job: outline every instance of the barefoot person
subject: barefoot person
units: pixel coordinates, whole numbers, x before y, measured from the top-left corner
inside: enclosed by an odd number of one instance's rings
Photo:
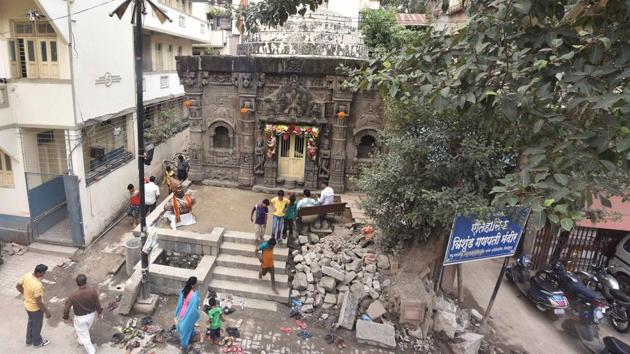
[[[211,343],[217,345],[218,345],[221,338],[221,331],[223,316],[223,309],[220,307],[215,298],[211,298],[207,301],[210,308],[207,313],[210,321],[210,327],[209,325]]]
[[[35,347],[42,347],[47,345],[51,342],[41,337],[41,331],[43,324],[43,320],[44,316],[48,319],[52,316],[44,303],[44,290],[42,280],[48,268],[45,264],[40,264],[35,267],[34,272],[25,274],[17,283],[16,288],[23,296],[25,309],[28,315],[26,338],[25,342],[27,346],[32,345]]]
[[[256,238],[256,243],[257,245],[264,241],[264,234],[266,229],[267,215],[269,210],[268,207],[270,203],[268,199],[264,199],[261,203],[254,206],[251,212],[250,219],[256,226],[256,230],[255,234]],[[255,219],[253,218],[255,214]]]
[[[127,187],[130,196],[129,199],[129,204],[127,210],[127,215],[131,217],[132,221],[132,228],[136,227],[138,223],[138,219],[140,212],[140,206],[141,202],[140,197],[139,190],[135,188],[133,184],[129,184]]]
[[[261,263],[261,269],[259,272],[259,278],[262,279],[262,277],[268,273],[271,275],[271,284],[273,292],[277,294],[276,286],[275,282],[274,261],[273,250],[276,244],[276,240],[272,238],[260,244],[256,249],[255,253]]]
[[[195,324],[199,318],[199,307],[200,301],[198,293],[196,290],[197,284],[197,278],[193,276],[188,279],[185,286],[180,292],[177,305],[175,312],[175,316],[176,328],[179,335],[180,343],[183,352],[187,354],[189,345],[195,333]]]
[[[85,349],[88,354],[94,354],[96,350],[91,340],[90,334],[90,330],[96,318],[102,314],[102,309],[97,291],[93,288],[87,287],[87,277],[83,274],[79,274],[76,278],[76,283],[79,288],[70,294],[65,303],[63,319],[69,322],[70,319],[69,314],[72,307],[74,314],[74,318],[73,322],[78,341]]]

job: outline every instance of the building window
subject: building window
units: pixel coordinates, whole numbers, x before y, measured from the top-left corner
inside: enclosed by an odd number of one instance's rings
[[[12,32],[13,38],[8,41],[11,76],[17,78],[59,78],[57,36],[53,28],[48,22],[35,24],[31,23],[13,23]]]
[[[2,151],[0,151],[0,187],[13,187],[14,185],[13,174],[12,169],[11,158],[6,154]]]
[[[185,16],[180,15],[179,18],[179,27],[185,28],[186,26],[186,22],[185,24],[186,19]]]
[[[229,130],[225,127],[221,126],[217,126],[214,131],[213,142],[213,147],[217,149],[230,149],[230,141]]]
[[[175,58],[173,54],[173,45],[169,45],[168,48],[168,53],[167,57],[168,63],[168,70],[170,71],[174,70],[175,66]]]
[[[206,25],[202,23],[200,25],[200,32],[201,34],[205,34],[206,32]]]
[[[167,140],[171,137],[186,129],[189,125],[187,110],[184,104],[185,97],[179,97],[174,99],[162,101],[156,104],[152,104],[145,107],[145,117],[144,121],[145,135],[145,141],[156,145]]]
[[[129,162],[134,159],[133,150],[133,130],[132,125],[133,119],[128,115],[108,120],[85,128],[82,133],[83,137],[83,143],[84,161],[86,172],[86,182],[88,185],[97,181],[101,178]]]
[[[178,46],[178,54],[176,55],[181,56],[183,55],[183,50],[182,46]]]
[[[160,76],[160,87],[161,89],[168,88],[169,86],[169,76],[167,75],[164,75]]]
[[[361,137],[361,138],[359,143],[357,147],[357,157],[360,159],[367,159],[371,158],[371,154],[372,154],[376,146],[376,139],[371,135],[365,135]]]
[[[162,44],[160,43],[156,43],[155,46],[155,59],[156,71],[162,71],[163,69],[163,61],[162,48]]]

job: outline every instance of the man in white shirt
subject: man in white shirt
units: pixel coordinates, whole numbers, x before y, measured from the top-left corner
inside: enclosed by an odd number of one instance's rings
[[[151,176],[148,183],[145,184],[145,197],[146,213],[147,215],[155,209],[160,193],[160,189],[155,183],[156,179],[155,176]]]
[[[334,191],[332,187],[330,187],[328,182],[324,181],[323,183],[322,181],[322,187],[323,189],[320,195],[318,202],[319,205],[328,205],[333,203],[334,201]]]

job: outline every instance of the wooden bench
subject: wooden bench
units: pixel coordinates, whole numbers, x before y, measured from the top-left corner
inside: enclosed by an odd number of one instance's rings
[[[337,216],[345,212],[347,203],[336,203],[325,205],[321,205],[309,207],[304,207],[298,210],[297,219],[297,230],[299,234],[304,223],[302,221],[302,217],[307,216],[313,216],[318,215],[321,217],[325,217],[326,215],[331,213]],[[312,225],[308,224],[308,231],[311,232],[310,226]]]
[[[346,202],[342,203],[335,203],[327,205],[321,205],[309,207],[304,207],[298,210],[297,217],[316,215],[325,215],[331,213],[333,213],[337,215],[341,215],[346,209]]]

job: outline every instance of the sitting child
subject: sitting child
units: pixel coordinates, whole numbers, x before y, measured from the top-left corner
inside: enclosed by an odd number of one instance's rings
[[[219,305],[214,297],[212,297],[208,300],[208,304],[210,308],[207,313],[211,322],[209,327],[210,333],[209,335],[212,343],[214,344],[218,344],[221,337],[221,331],[223,316],[223,309]]]

